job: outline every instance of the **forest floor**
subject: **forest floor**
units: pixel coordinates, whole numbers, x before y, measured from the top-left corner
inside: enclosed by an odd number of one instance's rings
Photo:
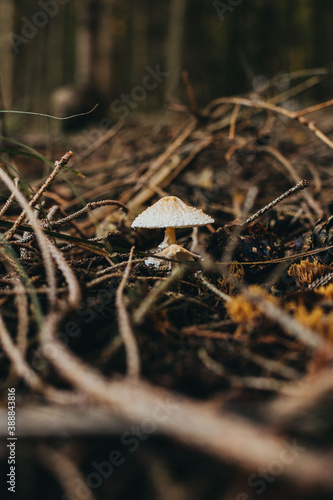
[[[333,234],[332,112],[326,103],[297,112],[265,102],[238,97],[213,100],[203,111],[179,105],[162,117],[137,116],[104,132],[94,128],[56,139],[51,148],[29,135],[22,139],[30,148],[8,142],[2,148],[7,151],[0,173],[4,203],[1,210],[0,341],[0,369],[2,389],[1,436],[7,438],[7,395],[16,396],[16,486],[18,498],[171,499],[233,499],[274,498],[330,499],[333,493]],[[177,228],[177,242],[196,255],[192,260],[178,263],[161,257],[159,267],[145,264],[163,238],[163,229],[131,229],[131,223],[138,214],[164,196],[174,196],[214,217],[215,222],[199,228]],[[57,159],[51,170],[33,155]],[[8,450],[4,445],[0,457],[6,474]]]

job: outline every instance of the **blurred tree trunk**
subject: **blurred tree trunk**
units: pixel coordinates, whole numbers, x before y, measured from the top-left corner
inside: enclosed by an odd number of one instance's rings
[[[80,86],[91,87],[91,88],[96,87],[97,74],[96,68],[98,67],[99,53],[98,41],[101,4],[101,0],[85,0],[79,3],[79,19],[77,24],[78,28],[77,59],[76,76],[77,74],[77,82]]]
[[[168,25],[168,31],[166,43],[166,71],[170,73],[168,83],[165,88],[165,98],[167,98],[174,93],[179,83],[182,69],[183,42],[185,29],[185,15],[187,0],[170,0],[170,5]]]
[[[13,26],[14,6],[12,0],[0,0],[0,7],[0,66],[1,70],[0,77],[0,84],[1,90],[0,94],[1,104],[1,109],[5,108],[9,109],[12,103],[13,91],[13,77],[14,55],[10,40],[8,36],[13,30]]]
[[[140,2],[134,2],[131,23],[132,32],[131,33],[132,56],[131,73],[131,81],[132,85],[136,85],[143,74],[145,66],[148,64],[148,18],[149,18],[147,0],[143,0]]]

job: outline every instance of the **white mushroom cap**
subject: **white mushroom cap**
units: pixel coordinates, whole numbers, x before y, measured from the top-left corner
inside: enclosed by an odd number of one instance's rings
[[[179,227],[191,227],[204,225],[215,222],[213,218],[207,215],[200,209],[195,208],[185,204],[182,200],[174,196],[168,196],[162,198],[153,205],[149,207],[138,216],[133,222],[131,228],[156,228]]]

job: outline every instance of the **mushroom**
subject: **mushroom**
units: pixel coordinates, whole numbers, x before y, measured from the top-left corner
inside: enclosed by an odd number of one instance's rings
[[[165,228],[165,236],[163,242],[160,243],[159,248],[164,249],[171,245],[176,244],[175,228],[191,227],[202,226],[214,222],[213,218],[207,215],[200,209],[187,205],[180,199],[174,196],[168,196],[162,198],[153,205],[149,207],[136,217],[131,226],[133,228]]]
[[[174,259],[180,261],[193,261],[200,256],[191,252],[184,248],[180,245],[176,244],[172,244],[167,247],[161,251],[153,255],[155,255],[160,257],[164,257],[168,259]],[[153,257],[150,257],[144,261],[147,266],[152,265],[157,268],[159,268],[161,264],[161,260]],[[166,267],[170,269],[174,267],[178,266],[178,264],[173,262],[167,262]]]

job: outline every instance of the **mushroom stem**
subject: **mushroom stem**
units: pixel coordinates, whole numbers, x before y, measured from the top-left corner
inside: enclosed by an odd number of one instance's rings
[[[169,246],[169,245],[176,244],[176,239],[175,228],[171,227],[167,227],[165,230],[165,235],[164,240],[157,246],[162,249],[163,249]]]

